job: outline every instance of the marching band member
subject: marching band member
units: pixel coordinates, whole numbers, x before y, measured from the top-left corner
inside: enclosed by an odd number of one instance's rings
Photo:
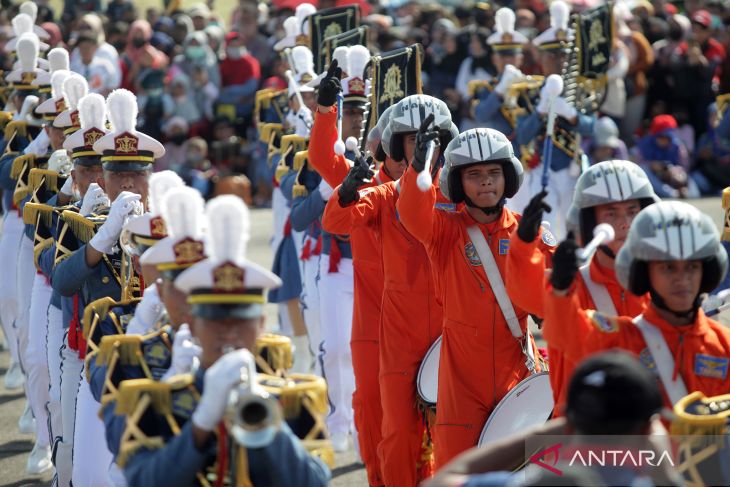
[[[619,284],[615,272],[615,258],[625,241],[631,223],[640,210],[658,200],[645,174],[638,165],[629,161],[613,160],[599,163],[590,167],[579,177],[567,218],[569,228],[576,233],[580,242],[586,244],[591,241],[596,224],[608,223],[615,229],[615,238],[607,244],[601,246],[591,262],[582,266],[576,280],[576,291],[581,309],[595,309],[608,315],[633,316],[639,315],[649,296],[637,296],[627,291]],[[548,265],[543,254],[538,248],[540,224],[545,206],[543,192],[534,197],[523,213],[517,231],[510,238],[510,252],[507,257],[507,292],[516,305],[534,315],[544,317],[545,313],[542,296],[537,296],[531,286],[525,286],[525,282],[542,282]],[[548,343],[549,371],[557,415],[563,415],[566,400],[567,386],[576,363]],[[543,228],[541,237],[542,243],[556,244],[554,237]]]
[[[622,348],[636,354],[644,365],[657,374],[663,386],[665,407],[670,408],[690,391],[699,391],[708,396],[727,393],[730,383],[728,368],[730,361],[730,330],[706,316],[700,305],[701,295],[714,289],[727,273],[728,258],[712,219],[689,204],[678,202],[659,202],[644,208],[633,220],[626,241],[617,255],[615,266],[617,278],[622,287],[639,297],[647,293],[651,296],[638,317],[609,315],[598,311],[581,309],[573,283],[578,272],[577,244],[569,239],[561,243],[554,255],[554,265],[545,294],[545,322],[542,332],[551,347],[561,350],[567,358],[576,361],[598,351],[613,348]],[[565,334],[566,327],[574,331]]]
[[[504,207],[505,199],[514,195],[522,182],[523,168],[506,136],[492,129],[472,129],[461,134],[450,142],[445,152],[445,164],[439,178],[441,192],[454,203],[465,203],[464,207],[452,213],[435,211],[436,187],[424,192],[416,187],[416,178],[426,163],[427,146],[438,137],[438,132],[428,127],[434,118],[428,117],[422,123],[417,134],[411,166],[401,179],[401,192],[397,205],[400,220],[408,231],[424,245],[439,285],[439,298],[443,303],[443,335],[440,361],[436,421],[434,432],[435,461],[438,468],[466,449],[476,445],[481,429],[495,406],[518,382],[541,368],[536,361],[536,348],[527,327],[527,312],[513,305],[504,289],[503,279],[511,234],[516,231],[519,217]],[[541,250],[548,252],[548,245],[541,244]]]
[[[231,485],[248,482],[257,485],[281,485],[324,486],[329,478],[329,472],[323,464],[307,454],[286,425],[265,428],[254,435],[235,436],[242,444],[233,443],[226,425],[220,423],[225,419],[230,394],[245,380],[244,369],[253,359],[251,354],[262,323],[265,291],[282,283],[270,272],[246,259],[245,250],[249,237],[249,218],[247,209],[240,199],[230,196],[220,196],[208,204],[209,257],[182,272],[176,279],[175,286],[189,297],[193,318],[190,330],[202,346],[201,367],[192,375],[176,376],[166,383],[147,381],[127,381],[121,385],[120,399],[130,411],[119,459],[123,464],[129,485],[192,485],[200,475],[207,476],[208,472],[231,477]],[[155,406],[147,410],[150,397],[167,397],[167,410]],[[139,422],[133,410],[141,410],[151,421]],[[148,439],[159,437],[164,443],[153,445]]]
[[[354,288],[352,331],[350,343],[355,384],[352,400],[355,426],[358,433],[359,453],[365,465],[370,486],[384,485],[377,449],[381,439],[382,412],[379,376],[379,328],[371,325],[380,321],[383,286],[382,252],[377,234],[370,229],[358,227],[349,232],[353,254]],[[320,105],[316,111],[309,151],[311,162],[324,181],[310,196],[313,205],[319,204],[321,214],[335,187],[343,181],[350,169],[350,165],[345,156],[335,154],[334,145],[339,136],[337,132],[337,111],[335,105],[328,106]],[[320,90],[320,103],[334,103],[341,84],[339,77],[335,75],[336,69],[348,69],[349,48],[338,47],[333,56],[335,60],[322,76]],[[405,166],[385,156],[381,141],[377,140],[371,150],[377,159],[385,159],[373,179],[373,184],[384,184],[400,176]],[[376,128],[368,134],[368,141],[379,139],[389,120],[389,110],[380,117]],[[310,293],[307,266],[305,262],[305,292]],[[319,271],[318,267],[313,270],[314,278]],[[315,197],[315,192],[320,197],[318,202]]]
[[[432,464],[421,456],[426,421],[418,409],[415,379],[421,361],[431,345],[441,333],[442,313],[427,255],[422,245],[413,238],[400,223],[396,209],[398,198],[398,184],[394,182],[362,188],[374,175],[365,160],[360,157],[328,202],[323,221],[324,228],[336,232],[346,232],[359,227],[367,228],[377,235],[382,249],[384,288],[380,321],[380,385],[383,410],[382,439],[378,448],[384,485],[414,485],[431,474]],[[448,108],[439,100],[423,95],[413,95],[402,100],[394,106],[384,132],[383,148],[395,164],[385,165],[393,176],[400,176],[407,165],[402,162],[412,159],[413,141],[422,116],[436,114],[436,133],[445,146],[456,134]]]
[[[560,147],[552,145],[550,176],[548,186],[550,190],[547,196],[547,203],[555,210],[547,216],[553,233],[561,239],[565,234],[565,220],[576,179],[571,170],[576,151],[580,149],[577,145],[570,147]],[[566,48],[575,35],[574,31],[568,27],[569,15],[569,6],[561,0],[555,0],[550,6],[551,26],[532,41],[540,50],[540,61],[544,75],[561,74],[567,55]],[[527,145],[535,139],[535,157],[541,157],[541,161],[546,161],[546,154],[542,154],[543,146],[541,139],[553,135],[545,133],[549,107],[549,97],[547,93],[547,85],[543,84],[535,112],[518,119],[516,132],[518,145]],[[584,136],[591,136],[595,117],[581,114],[560,95],[552,103],[552,108],[557,117],[555,130],[563,130],[568,133],[577,133]],[[535,195],[541,191],[541,182],[542,166],[538,165],[530,173],[530,194]]]

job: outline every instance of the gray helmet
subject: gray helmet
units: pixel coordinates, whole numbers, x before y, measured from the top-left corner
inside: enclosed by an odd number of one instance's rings
[[[576,184],[572,201],[567,213],[566,226],[569,230],[573,230],[582,239],[582,243],[586,244],[591,240],[593,230],[596,225],[595,214],[591,208],[605,204],[634,200],[638,200],[642,208],[659,201],[647,176],[643,169],[633,162],[624,160],[609,160],[590,166],[579,178]]]
[[[435,118],[433,124],[441,133],[440,142],[442,147],[446,147],[451,140],[459,132],[454,133],[452,129],[453,124],[451,118],[451,114],[444,101],[428,95],[412,95],[403,99],[392,107],[393,108],[388,125],[383,131],[382,140],[388,140],[387,144],[383,142],[385,153],[392,159],[396,161],[402,161],[405,157],[403,141],[403,135],[417,132],[422,122],[428,115],[433,113]]]
[[[482,163],[496,163],[502,166],[505,179],[505,186],[504,197],[509,198],[515,195],[522,183],[524,174],[522,163],[515,157],[512,144],[504,134],[494,129],[486,128],[474,128],[460,134],[450,142],[445,152],[445,163],[440,175],[440,189],[444,196],[456,204],[464,201],[465,197],[461,181],[460,169],[472,165]]]
[[[687,203],[675,201],[663,201],[646,207],[634,219],[629,230],[627,240],[618,253],[615,266],[618,281],[625,288],[637,295],[646,294],[650,289],[647,263],[651,261],[668,261],[701,260],[703,267],[703,273],[700,293],[714,290],[726,275],[728,264],[728,256],[720,241],[718,232],[711,218]]]
[[[370,131],[367,136],[366,144],[366,148],[377,162],[382,162],[385,160],[386,154],[383,148],[383,133],[389,122],[393,107],[394,106],[390,106],[381,114],[375,126]]]

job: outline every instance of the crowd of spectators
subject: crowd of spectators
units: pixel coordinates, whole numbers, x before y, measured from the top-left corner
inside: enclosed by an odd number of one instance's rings
[[[168,152],[157,168],[175,168],[193,184],[204,187],[206,179],[218,174],[244,173],[253,181],[257,204],[267,204],[270,182],[252,161],[262,155],[254,151],[255,130],[252,121],[255,91],[264,87],[286,88],[285,65],[272,46],[284,35],[283,22],[302,0],[274,0],[270,3],[240,0],[228,18],[220,18],[213,0],[181,9],[179,0],[164,0],[159,6],[140,11],[132,0],[66,0],[62,12],[55,12],[47,0],[38,0],[38,22],[50,35],[50,46],[69,46],[72,69],[88,78],[90,90],[104,95],[121,86],[136,93],[140,105],[139,129],[163,142]],[[717,194],[730,183],[730,142],[718,128],[716,96],[730,91],[730,2],[721,0],[688,0],[672,3],[662,0],[620,0],[614,9],[615,33],[606,94],[593,135],[582,143],[592,163],[611,158],[628,158],[643,165],[661,197],[692,197]],[[423,71],[424,92],[446,100],[461,130],[475,126],[467,81],[491,77],[496,73],[487,39],[494,26],[494,12],[504,5],[516,10],[516,30],[531,39],[549,26],[548,4],[542,0],[515,0],[505,3],[398,0],[368,3],[364,0],[320,0],[319,9],[359,2],[364,23],[369,25],[370,52],[382,52],[419,41],[425,48]],[[13,35],[10,22],[18,7],[4,0],[0,12],[0,47]],[[540,74],[536,48],[527,45],[521,70],[527,74]],[[596,0],[574,0],[573,11],[594,7]],[[0,67],[7,70],[13,59],[0,48]]]

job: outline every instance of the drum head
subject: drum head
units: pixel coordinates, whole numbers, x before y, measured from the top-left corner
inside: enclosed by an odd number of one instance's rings
[[[438,388],[438,380],[440,353],[442,340],[441,335],[431,346],[427,352],[419,368],[417,379],[418,394],[423,401],[429,404],[436,404]]]
[[[482,431],[479,441],[479,446],[502,439],[513,434],[544,423],[548,420],[554,407],[553,393],[550,384],[548,373],[544,372],[532,375],[522,381],[512,389],[498,404],[488,419]]]

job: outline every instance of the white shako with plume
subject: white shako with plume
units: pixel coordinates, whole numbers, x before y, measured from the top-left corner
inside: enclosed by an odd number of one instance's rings
[[[206,207],[208,222],[206,249],[209,258],[194,265],[180,274],[175,281],[176,288],[187,294],[193,315],[208,319],[238,318],[243,319],[262,317],[267,290],[281,286],[280,278],[263,267],[246,259],[246,250],[250,235],[250,223],[249,210],[240,198],[230,195],[224,195],[211,200]]]
[[[86,95],[79,100],[77,104],[80,128],[64,140],[63,148],[71,152],[74,163],[86,166],[91,166],[101,164],[100,155],[93,150],[94,143],[109,132],[106,128],[106,103],[102,95],[92,93]]]
[[[51,96],[40,104],[36,110],[46,121],[53,122],[57,116],[67,108],[63,94],[63,84],[68,77],[72,74],[70,70],[63,69],[52,72],[51,79]]]
[[[304,44],[303,40],[308,34],[308,26],[305,22],[306,18],[318,11],[314,5],[307,3],[303,3],[298,5],[295,11],[295,15],[286,18],[283,25],[286,35],[273,46],[276,51],[281,51],[287,48],[292,48],[298,44]]]
[[[514,55],[522,52],[523,46],[530,41],[525,36],[515,30],[516,17],[514,11],[506,7],[502,7],[495,13],[495,32],[489,36],[487,42],[496,53],[506,55]]]
[[[561,0],[554,0],[551,4],[549,9],[551,26],[539,35],[533,40],[533,44],[542,50],[566,50],[569,46],[569,42],[573,40],[574,36],[574,30],[568,28],[570,16],[570,9],[567,3]]]
[[[338,61],[338,67],[342,69],[342,76],[346,78],[349,74],[347,70],[349,64],[348,59],[350,47],[346,46],[338,46],[334,51],[331,58]],[[329,66],[325,66],[324,71],[306,84],[308,86],[316,88],[320,85],[321,81],[326,75]]]
[[[47,52],[50,46],[42,41],[41,43],[39,36],[34,31],[34,21],[27,13],[20,13],[11,20],[14,37],[7,42],[5,46],[5,52],[15,52],[20,38],[25,34],[33,34],[39,41],[39,50],[42,52]]]
[[[32,24],[32,32],[36,34],[40,39],[45,40],[50,39],[50,35],[41,26],[36,24],[37,19],[38,7],[33,1],[28,0],[22,3],[19,8],[19,13],[27,15],[30,17]]]
[[[27,33],[22,35],[17,43],[17,49],[16,53],[18,57],[17,68],[10,72],[5,79],[12,89],[20,91],[35,91],[40,89],[38,78],[42,77],[46,72],[38,67],[39,47],[39,42],[38,37],[31,33]]]
[[[85,78],[77,73],[72,73],[63,83],[63,94],[65,103],[67,108],[56,117],[53,123],[54,127],[62,128],[67,136],[72,134],[81,128],[78,110],[78,101],[89,93],[88,84]]]
[[[350,46],[348,57],[347,73],[350,75],[342,80],[343,98],[343,103],[348,105],[363,106],[367,103],[370,89],[369,80],[366,83],[364,72],[367,65],[371,57],[370,53],[366,47],[360,45]]]
[[[206,222],[205,212],[205,204],[200,192],[190,187],[183,186],[170,189],[168,193],[163,197],[160,209],[167,228],[168,236],[159,241],[155,246],[145,252],[140,259],[142,265],[155,265],[164,278],[174,280],[182,271],[203,260],[205,256],[204,231]]]
[[[152,166],[155,160],[163,156],[165,152],[163,145],[158,141],[142,132],[138,132],[135,127],[137,122],[138,108],[136,96],[128,90],[122,89],[116,89],[107,97],[107,114],[112,126],[112,132],[99,139],[94,145],[94,150],[102,154],[102,161],[104,170],[113,171],[137,171],[152,170]]]
[[[45,71],[38,76],[37,83],[39,86],[39,91],[42,93],[52,93],[52,76],[56,71],[65,70],[69,70],[69,58],[68,51],[63,48],[53,48],[48,54],[48,71]]]

